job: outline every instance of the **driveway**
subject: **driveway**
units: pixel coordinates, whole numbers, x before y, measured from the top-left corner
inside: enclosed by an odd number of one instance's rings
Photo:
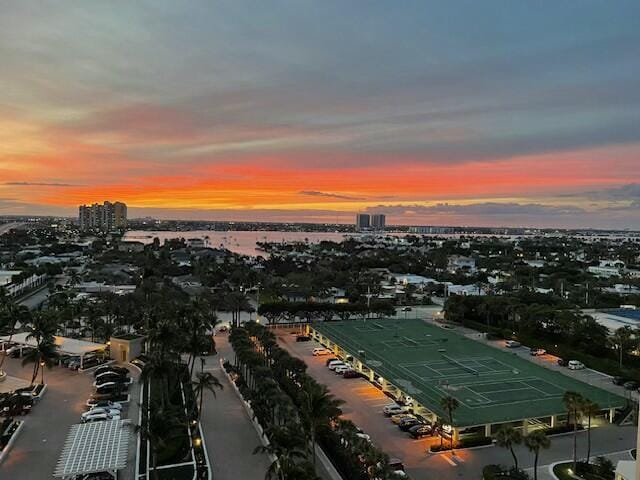
[[[260,443],[257,433],[247,415],[240,400],[233,390],[219,364],[219,358],[233,358],[233,352],[228,342],[226,334],[218,334],[216,338],[216,344],[219,355],[211,357],[205,357],[206,363],[204,369],[215,375],[224,386],[223,390],[216,389],[216,398],[211,392],[205,391],[201,421],[204,432],[207,450],[212,467],[213,475],[216,480],[263,480],[270,463],[265,455],[253,455],[253,451]],[[200,366],[198,361],[195,366]]]
[[[45,371],[45,382],[48,386],[44,396],[33,408],[30,414],[20,418],[26,421],[23,429],[9,454],[0,466],[0,478],[13,479],[44,479],[51,478],[71,425],[79,423],[80,416],[85,410],[85,403],[92,390],[93,376],[89,373],[80,373],[61,367],[54,367]],[[30,380],[32,365],[22,367],[20,359],[7,358],[3,367],[9,375]]]
[[[287,349],[290,353],[304,360],[308,367],[308,373],[321,383],[325,384],[335,396],[345,401],[343,408],[344,416],[350,419],[371,436],[373,443],[391,456],[402,459],[412,479],[416,480],[443,479],[478,479],[484,465],[495,463],[510,465],[512,461],[510,453],[506,450],[496,447],[489,447],[460,451],[453,457],[450,453],[442,454],[427,454],[428,443],[436,440],[428,439],[413,441],[381,414],[383,404],[389,403],[389,399],[363,379],[346,379],[336,375],[325,367],[326,357],[313,357],[310,352],[320,344],[313,342],[296,343],[294,336],[289,334],[287,329],[280,331],[274,330],[282,347]],[[626,451],[635,446],[636,427],[623,427],[608,425],[592,429],[592,456]],[[571,458],[572,452],[572,435],[565,435],[552,438],[552,449],[540,453],[539,465],[544,465]],[[522,467],[529,468],[533,463],[533,456],[523,447],[518,447],[516,451]],[[586,433],[580,433],[578,440],[579,455],[583,455],[586,448]]]

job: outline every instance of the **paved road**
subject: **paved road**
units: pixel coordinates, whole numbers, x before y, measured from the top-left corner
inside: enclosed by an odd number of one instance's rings
[[[411,477],[416,480],[424,480],[437,478],[445,480],[462,479],[477,480],[484,465],[494,463],[510,465],[512,461],[509,451],[496,447],[460,451],[452,461],[450,454],[431,455],[426,453],[429,440],[412,441],[380,413],[383,404],[388,403],[388,399],[364,380],[347,380],[337,376],[326,368],[324,358],[311,356],[311,350],[318,345],[314,342],[296,343],[295,338],[284,329],[278,333],[278,339],[281,345],[306,362],[309,374],[329,387],[332,393],[346,402],[343,408],[346,417],[351,419],[371,436],[373,442],[391,456],[399,458],[403,460]],[[635,447],[635,427],[620,427],[609,425],[604,425],[592,430],[592,455],[599,455],[625,451]],[[540,453],[539,465],[545,465],[568,459],[572,456],[572,439],[571,435],[553,437],[551,449]],[[516,452],[523,467],[528,469],[533,463],[533,456],[523,447],[518,447]],[[586,448],[586,433],[580,433],[578,441],[579,455],[584,455]]]
[[[223,391],[217,390],[215,399],[210,392],[205,392],[205,397],[201,421],[204,431],[208,455],[213,466],[213,475],[216,480],[263,480],[267,469],[270,463],[265,455],[253,455],[254,448],[260,444],[257,434],[242,405],[226,378],[219,365],[219,357],[232,358],[232,350],[227,340],[226,334],[221,334],[216,337],[216,344],[220,356],[206,357],[205,371],[209,371],[218,377],[225,387]]]
[[[8,456],[0,466],[0,478],[22,480],[51,478],[68,432],[71,425],[79,423],[80,416],[85,410],[84,404],[92,390],[91,385],[93,378],[90,374],[80,373],[61,367],[55,367],[45,371],[45,382],[49,386],[41,401],[33,407],[33,411],[22,419],[26,421],[24,427]],[[3,367],[9,375],[27,379],[31,378],[32,364],[22,368],[20,359],[7,358]]]

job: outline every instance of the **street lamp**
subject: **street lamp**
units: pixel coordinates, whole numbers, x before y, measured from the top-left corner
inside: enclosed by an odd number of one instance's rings
[[[45,364],[44,360],[41,360],[39,364],[41,368],[41,384],[44,385],[44,374]]]

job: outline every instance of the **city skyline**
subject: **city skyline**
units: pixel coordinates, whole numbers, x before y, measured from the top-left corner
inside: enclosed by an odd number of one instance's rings
[[[101,4],[12,4],[0,19],[0,89],[0,215],[77,215],[77,206],[116,197],[127,204],[130,217],[214,220],[352,223],[354,212],[386,214],[388,224],[623,228],[640,229],[640,100],[637,87],[640,61],[636,51],[640,36],[635,25],[640,9],[636,2],[573,1],[536,6],[499,2],[409,3],[391,6],[385,2],[368,2],[367,10],[341,2],[278,2],[254,4],[191,2],[188,9],[170,2]]]

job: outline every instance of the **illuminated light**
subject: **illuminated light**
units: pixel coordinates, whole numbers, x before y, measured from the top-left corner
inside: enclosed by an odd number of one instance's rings
[[[201,438],[197,437],[194,440],[194,446],[199,447],[201,446],[202,442]]]

